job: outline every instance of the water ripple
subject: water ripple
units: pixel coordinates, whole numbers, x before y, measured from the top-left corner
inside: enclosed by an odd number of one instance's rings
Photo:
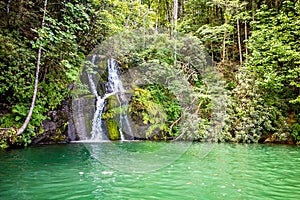
[[[144,173],[128,173],[126,167],[135,165],[131,159],[121,159],[118,167],[124,167],[124,171],[115,170],[113,166],[105,165],[93,157],[86,145],[78,144],[51,146],[43,146],[5,152],[0,152],[0,199],[10,200],[27,199],[64,199],[68,200],[83,199],[210,199],[287,199],[300,199],[300,150],[298,146],[273,145],[216,144],[212,150],[206,157],[202,157],[203,144],[196,143],[191,146],[184,155],[175,159],[161,169]],[[140,156],[140,152],[151,153],[162,147],[163,143],[158,144],[147,142],[143,143],[121,143],[118,147],[120,152],[127,150],[131,156]],[[111,143],[101,143],[100,149],[106,148],[108,159],[118,161],[119,156],[109,150],[117,148],[110,148]],[[150,156],[138,157],[145,163],[153,163]],[[96,144],[91,144],[94,148],[98,148]],[[160,156],[158,151],[155,156]]]

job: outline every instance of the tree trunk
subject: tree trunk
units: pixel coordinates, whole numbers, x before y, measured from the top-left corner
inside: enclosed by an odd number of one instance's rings
[[[184,15],[184,0],[178,0],[178,19],[183,19]]]
[[[255,6],[256,8],[255,4],[255,0],[252,0],[252,21],[256,20],[255,19],[255,8],[256,10]]]
[[[7,26],[9,30],[10,28],[10,21],[9,16],[10,18],[9,14],[10,16],[10,8],[11,0],[8,0],[7,3],[6,11],[7,19]]]
[[[170,5],[169,7],[169,2],[167,1],[165,1],[166,11],[166,22],[167,20],[168,24],[172,24],[172,12],[170,11],[171,7]],[[171,38],[173,33],[171,32],[173,31],[172,28],[172,27],[167,28],[169,29],[170,36]]]
[[[40,45],[38,51],[38,55],[36,71],[34,87],[34,92],[33,94],[31,106],[29,112],[25,121],[21,128],[17,130],[16,136],[21,135],[28,125],[31,118],[33,112],[36,99],[37,94],[38,84],[39,70],[41,57],[42,49],[42,45]],[[47,0],[44,1],[44,6],[42,22],[41,28],[45,27],[44,26],[45,16],[46,16]]]
[[[222,49],[223,47],[222,51],[223,49],[222,56],[222,61],[223,65],[225,63],[226,51],[226,43],[227,31],[225,28],[223,38],[223,42]],[[228,0],[226,0],[225,10],[224,14],[225,14],[224,18],[225,16],[225,26],[227,23],[227,18],[226,14],[228,7]]]
[[[246,57],[245,55],[246,61],[247,63],[248,59],[247,61],[248,57],[247,59],[248,54],[248,44],[247,46],[248,42],[247,39],[248,41],[248,32],[247,25],[247,21],[245,21],[245,28],[244,26],[245,32],[245,51]]]
[[[175,40],[176,38],[177,27],[178,11],[178,0],[174,0],[174,4],[173,15],[173,33]]]
[[[211,50],[212,54],[211,55],[212,59],[211,57],[212,61],[214,61],[214,56],[213,47],[213,43],[211,41]]]
[[[177,34],[177,26],[178,10],[178,0],[174,0],[174,6],[173,21],[174,26],[173,30],[174,40],[175,38],[174,47],[174,66],[176,66],[177,54],[176,56],[177,46],[176,42]]]
[[[155,32],[158,33],[158,21],[159,15],[158,17],[159,12],[158,14],[158,8],[156,11],[156,15],[155,28]]]
[[[131,27],[129,25],[131,14],[130,14],[129,14],[127,18],[126,19],[126,24],[125,25],[126,29],[129,29]],[[132,11],[132,7],[133,7],[131,4],[130,9],[130,13],[133,12]],[[133,3],[133,1],[130,2]]]
[[[241,42],[240,29],[239,20],[237,17],[237,24],[238,38],[238,42],[239,54],[240,60],[240,64],[241,66],[243,61],[242,58],[242,51]]]

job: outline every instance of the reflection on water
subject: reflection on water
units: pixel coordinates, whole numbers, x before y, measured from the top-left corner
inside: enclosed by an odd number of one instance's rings
[[[109,142],[105,143],[57,145],[33,147],[21,150],[13,150],[6,152],[0,152],[0,199],[78,199],[300,199],[300,150],[298,146],[274,145],[215,144],[212,148],[206,144],[195,143],[190,145],[179,143],[129,142],[116,143]],[[186,148],[183,155],[179,148]],[[211,151],[206,155],[207,150]]]

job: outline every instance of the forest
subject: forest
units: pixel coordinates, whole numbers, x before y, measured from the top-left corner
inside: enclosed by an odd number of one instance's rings
[[[116,58],[123,69],[141,66],[144,62],[153,63],[159,62],[161,67],[180,69],[188,79],[197,96],[195,103],[197,107],[197,115],[202,119],[196,124],[197,130],[191,138],[196,141],[207,141],[207,127],[211,125],[214,108],[214,93],[205,83],[201,70],[195,70],[196,65],[187,61],[187,56],[178,53],[177,57],[173,55],[173,42],[177,43],[179,49],[181,43],[195,52],[202,53],[210,58],[214,71],[218,72],[218,78],[224,81],[223,85],[216,86],[225,91],[228,100],[220,133],[211,140],[215,142],[261,143],[269,142],[277,143],[300,144],[300,2],[296,0],[165,0],[65,0],[61,1],[47,0],[0,0],[0,8],[0,148],[27,146],[32,143],[34,139],[44,134],[44,120],[53,120],[52,113],[63,108],[65,104],[69,104],[74,94],[72,86],[80,74],[84,62],[91,51],[113,36],[137,31],[148,34],[143,36],[156,43],[147,48],[133,49],[129,53]],[[158,139],[175,138],[183,138],[179,131],[182,109],[169,90],[158,83],[135,89],[130,106],[133,117],[145,124],[150,124],[159,129]],[[67,141],[68,116],[51,137],[51,142]],[[167,122],[161,127],[156,109],[163,109],[168,116],[164,117]],[[102,116],[108,120],[112,114],[109,110]],[[22,126],[25,121],[29,121],[27,126]],[[211,82],[217,77],[210,77]],[[31,113],[30,121],[27,114]],[[135,38],[136,42],[142,38]],[[153,103],[161,105],[155,107]]]

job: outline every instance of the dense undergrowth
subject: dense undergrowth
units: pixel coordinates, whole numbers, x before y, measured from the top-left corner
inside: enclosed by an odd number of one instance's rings
[[[300,1],[285,0],[271,1],[242,1],[235,0],[179,1],[177,30],[182,34],[186,34],[187,41],[180,40],[176,42],[178,54],[174,60],[174,38],[178,37],[172,17],[173,2],[169,0],[159,1],[130,1],[108,0],[103,1],[91,0],[84,1],[69,0],[60,3],[48,1],[45,26],[41,28],[43,1],[0,1],[1,8],[0,33],[0,144],[3,149],[9,146],[23,146],[31,143],[32,139],[43,132],[42,121],[49,118],[49,112],[58,108],[65,99],[70,98],[71,84],[76,80],[88,53],[97,45],[117,33],[139,29],[142,34],[137,39],[143,48],[142,38],[146,30],[160,29],[169,34],[152,39],[158,41],[145,49],[133,49],[129,54],[119,55],[118,62],[123,69],[149,65],[156,66],[157,71],[153,71],[153,75],[161,75],[168,76],[166,69],[172,68],[185,77],[197,98],[193,102],[199,119],[195,119],[197,130],[189,134],[193,140],[211,140],[216,141],[298,143],[300,139],[300,96],[300,52],[299,48],[300,24]],[[149,123],[160,129],[163,137],[183,138],[180,132],[180,126],[196,125],[181,118],[184,107],[179,100],[182,91],[172,92],[170,88],[157,84],[150,84],[136,88],[131,106],[132,116],[140,119],[142,123]],[[40,76],[36,105],[29,125],[22,135],[15,137],[16,130],[22,125],[28,113],[32,96],[37,58],[37,46],[43,44]],[[200,47],[203,54],[210,54],[211,60],[207,64],[215,67],[203,78],[203,71],[193,65],[200,52],[192,47]],[[166,113],[165,122],[161,127],[158,112],[161,108]],[[220,111],[218,103],[222,97],[226,97]],[[215,135],[210,132],[217,129],[219,134]],[[178,89],[184,90],[188,88],[177,85]],[[221,98],[214,91],[220,91]],[[182,56],[180,49],[187,53]]]

